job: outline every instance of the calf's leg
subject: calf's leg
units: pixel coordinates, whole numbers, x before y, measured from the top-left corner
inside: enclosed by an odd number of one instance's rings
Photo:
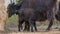
[[[29,21],[30,27],[31,25],[31,30],[32,32],[37,31],[35,20],[34,18],[30,18]]]
[[[23,22],[24,22],[24,20],[19,18],[18,29],[18,31],[21,31]]]
[[[25,26],[24,31],[27,31],[25,30],[30,31],[30,26],[28,21],[25,21]]]

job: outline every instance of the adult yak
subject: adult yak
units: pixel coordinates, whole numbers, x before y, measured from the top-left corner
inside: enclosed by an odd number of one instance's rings
[[[19,32],[22,27],[22,23],[25,21],[26,22],[26,27],[30,25],[31,26],[31,31],[37,31],[36,24],[35,24],[35,21],[44,21],[44,20],[48,19],[50,23],[48,27],[47,30],[50,30],[50,28],[52,25],[53,24],[54,18],[55,17],[55,11],[53,11],[53,8],[55,8],[57,0],[24,0],[22,1],[22,4],[19,3],[18,6],[20,6],[20,7],[18,7],[20,9],[18,10],[18,16],[19,16],[19,24],[18,25]],[[14,13],[13,11],[12,13]],[[30,24],[28,25],[28,24]],[[20,5],[21,5],[21,6]],[[9,12],[10,13],[10,12]],[[16,13],[16,12],[15,13]]]
[[[53,9],[57,6],[56,5],[57,0],[23,0],[23,2],[20,8],[20,10],[18,10],[19,20],[19,26],[18,24],[19,32],[22,27],[22,24],[25,20],[28,24],[29,22],[29,24],[31,27],[31,31],[34,32],[32,31],[37,31],[37,30],[36,26],[35,21],[40,21],[41,19],[41,15],[42,17],[41,13],[42,14],[48,18],[44,20],[47,20],[48,19],[50,23],[47,29],[48,30],[50,30],[51,25],[52,26],[55,16],[55,11],[54,10],[56,9]],[[28,25],[27,24],[27,26],[28,26]]]

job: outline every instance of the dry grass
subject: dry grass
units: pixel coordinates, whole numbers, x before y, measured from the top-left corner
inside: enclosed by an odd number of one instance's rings
[[[6,10],[4,6],[4,0],[0,0],[0,31],[4,31],[4,25],[7,19],[7,14]]]

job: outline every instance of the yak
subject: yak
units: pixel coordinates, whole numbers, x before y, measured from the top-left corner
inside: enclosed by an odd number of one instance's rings
[[[10,9],[14,11],[10,12],[10,10],[8,13],[10,17],[12,14],[16,14],[14,13],[18,14],[19,18],[19,22],[18,26],[19,32],[22,28],[22,25],[24,21],[25,23],[25,29],[23,30],[27,30],[28,28],[28,31],[31,25],[31,31],[34,32],[32,31],[37,31],[36,25],[35,21],[44,21],[48,19],[50,23],[47,29],[48,30],[50,30],[51,25],[52,26],[54,19],[55,15],[53,14],[55,14],[53,10],[53,9],[56,5],[57,0],[23,0],[21,5],[21,3],[16,4],[18,5],[13,5],[12,3],[13,8]],[[19,11],[16,11],[17,10]]]
[[[46,17],[47,19],[45,19],[46,21],[48,19],[50,23],[47,29],[47,30],[50,30],[50,27],[53,25],[53,22],[55,17],[55,11],[53,11],[53,8],[55,8],[57,0],[24,0],[20,8],[20,10],[18,10],[18,16],[19,16],[19,24],[18,24],[18,28],[20,32],[22,27],[22,24],[24,21],[27,21],[31,27],[31,30],[33,32],[33,31],[37,31],[36,24],[35,21],[40,21],[41,20],[41,16],[43,16],[44,15],[44,17]],[[55,9],[54,9],[55,10]],[[42,14],[42,15],[41,14]],[[44,20],[44,19],[43,20]]]

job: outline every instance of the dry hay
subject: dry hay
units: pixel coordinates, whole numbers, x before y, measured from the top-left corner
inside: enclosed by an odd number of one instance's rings
[[[0,1],[1,2],[3,3],[1,3],[0,4],[0,31],[4,31],[4,25],[7,19],[7,14],[6,10],[4,6],[3,1]]]

